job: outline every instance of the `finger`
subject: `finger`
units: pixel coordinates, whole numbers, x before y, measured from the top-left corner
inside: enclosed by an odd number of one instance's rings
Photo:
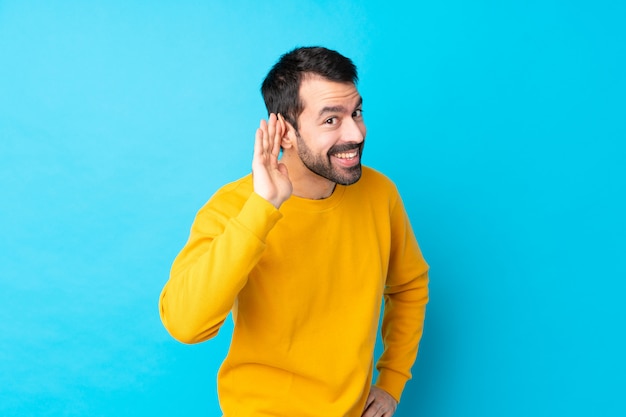
[[[375,397],[374,396],[370,394],[367,400],[366,405],[362,414],[362,417],[372,417],[376,416],[377,408],[375,401]]]
[[[261,128],[256,129],[254,147],[254,153],[255,157],[257,156],[261,156],[263,152],[263,132]]]
[[[275,136],[275,140],[273,144],[272,150],[272,154],[278,156],[279,154],[283,136],[285,131],[285,124],[282,115],[278,114],[277,119],[277,127]]]
[[[268,124],[268,151],[271,152],[273,151],[275,140],[276,126],[277,118],[275,114],[271,113],[269,117]]]
[[[259,131],[260,130],[262,135],[261,142],[261,153],[263,153],[267,152],[269,147],[268,130],[267,122],[263,119],[262,119],[260,123]]]
[[[380,409],[380,408],[375,405],[377,404],[370,404],[364,411],[362,415],[362,417],[376,417],[380,415],[379,413]]]

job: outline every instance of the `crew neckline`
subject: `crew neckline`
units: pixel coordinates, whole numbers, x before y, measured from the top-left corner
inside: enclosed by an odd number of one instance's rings
[[[293,195],[286,201],[282,204],[285,208],[309,211],[322,211],[331,209],[337,206],[343,198],[345,192],[346,186],[338,184],[336,184],[334,191],[329,197],[317,200],[299,197]]]

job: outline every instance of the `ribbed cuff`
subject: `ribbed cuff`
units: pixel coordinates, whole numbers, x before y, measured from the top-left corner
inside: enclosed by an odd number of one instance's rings
[[[378,376],[375,386],[379,387],[387,392],[391,395],[399,402],[407,380],[406,376],[388,369],[381,369]]]
[[[283,216],[273,205],[253,191],[250,196],[243,206],[239,214],[236,219],[241,225],[247,229],[262,241],[265,241],[268,233]]]

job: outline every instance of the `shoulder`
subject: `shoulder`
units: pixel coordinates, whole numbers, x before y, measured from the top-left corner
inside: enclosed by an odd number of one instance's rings
[[[253,191],[252,178],[252,174],[247,175],[227,184],[224,185],[215,192],[215,193],[210,199],[219,198],[223,196],[236,195],[242,195],[246,197]]]
[[[368,166],[363,166],[361,179],[355,184],[361,189],[368,192],[387,193],[394,195],[398,193],[395,183],[388,177],[384,174]]]
[[[370,167],[363,166],[361,178],[354,184],[346,186],[344,199],[348,205],[355,205],[361,208],[368,207],[376,208],[376,210],[384,210],[391,211],[397,204],[400,200],[400,196],[394,182],[388,177],[382,173]]]
[[[224,185],[216,191],[202,208],[200,211],[214,210],[234,213],[238,212],[250,196],[253,191],[252,178],[251,173],[239,179]]]

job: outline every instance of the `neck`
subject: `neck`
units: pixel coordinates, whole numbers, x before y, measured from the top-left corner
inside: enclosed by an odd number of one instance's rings
[[[325,178],[320,176],[309,170],[301,161],[298,157],[293,158],[285,154],[281,160],[287,167],[293,188],[292,194],[298,197],[315,200],[325,199],[331,196],[337,184]]]
[[[293,195],[302,198],[317,200],[325,199],[329,197],[333,194],[336,184],[334,183],[330,183],[330,186],[322,187],[315,190],[308,186],[300,187],[294,185],[293,191]]]

